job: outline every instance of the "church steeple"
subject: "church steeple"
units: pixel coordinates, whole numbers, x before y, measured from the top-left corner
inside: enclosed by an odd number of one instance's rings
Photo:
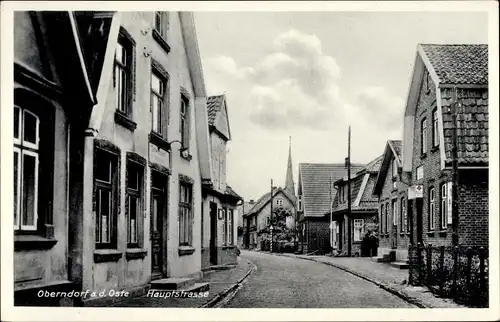
[[[288,189],[294,196],[295,194],[295,190],[294,186],[293,173],[292,165],[291,152],[291,135],[289,138],[289,151],[287,168],[286,175],[285,189]]]

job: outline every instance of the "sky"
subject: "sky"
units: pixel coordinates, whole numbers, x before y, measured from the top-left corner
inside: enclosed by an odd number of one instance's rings
[[[297,188],[299,163],[343,163],[347,153],[347,132],[351,124],[351,158],[353,163],[367,163],[382,154],[387,140],[402,139],[403,116],[409,84],[418,43],[450,44],[455,43],[468,44],[487,43],[487,17],[486,13],[448,12],[195,12],[195,20],[206,86],[209,95],[226,94],[232,139],[228,144],[227,167],[227,180],[229,185],[246,200],[256,199],[269,190],[271,178],[277,186],[284,186],[288,154],[288,143],[291,136],[294,181]]]

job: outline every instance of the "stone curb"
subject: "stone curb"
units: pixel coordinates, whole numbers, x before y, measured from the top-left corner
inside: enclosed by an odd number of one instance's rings
[[[244,276],[239,279],[236,283],[219,293],[212,299],[198,307],[199,308],[212,308],[224,300],[228,297],[232,295],[234,296],[237,290],[241,285],[249,276],[255,270],[255,266],[252,262],[245,258],[246,261],[250,263],[250,269],[246,272]],[[234,295],[230,293],[234,291]]]
[[[297,258],[316,262],[331,266],[340,269],[374,284],[388,292],[389,292],[414,305],[420,308],[432,308],[432,306],[427,305],[423,303],[419,300],[410,296],[403,292],[391,286],[377,280],[364,275],[357,272],[353,270],[340,265],[328,262],[322,261],[317,260],[313,258],[306,258],[292,255],[278,254],[274,253],[273,255],[288,257]]]

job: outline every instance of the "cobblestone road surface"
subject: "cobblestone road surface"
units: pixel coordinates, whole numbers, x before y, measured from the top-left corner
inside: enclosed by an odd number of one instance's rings
[[[241,256],[247,258],[257,266],[257,270],[251,275],[237,294],[225,307],[236,308],[379,308],[403,308],[416,307],[398,297],[385,291],[373,284],[339,269],[324,264],[306,260],[272,255],[258,252],[242,251]]]

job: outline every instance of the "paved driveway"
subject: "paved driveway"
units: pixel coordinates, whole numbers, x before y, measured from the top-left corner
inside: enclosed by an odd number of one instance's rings
[[[373,284],[346,272],[324,264],[301,259],[278,256],[258,252],[242,251],[241,255],[256,264],[257,269],[249,278],[233,299],[227,303],[224,307],[237,308],[367,308],[409,308],[414,306],[394,295],[385,291]]]

